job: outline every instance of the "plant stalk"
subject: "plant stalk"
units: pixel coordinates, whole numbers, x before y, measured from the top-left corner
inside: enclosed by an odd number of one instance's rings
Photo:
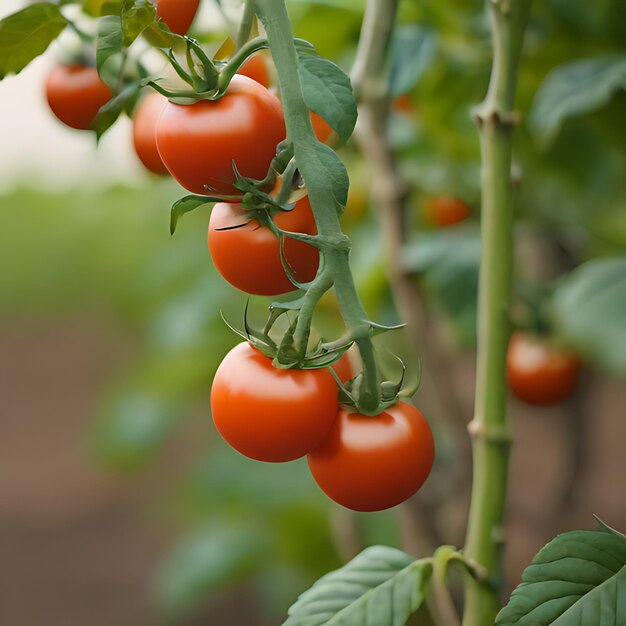
[[[325,246],[323,251],[325,267],[332,277],[342,316],[347,327],[355,335],[363,366],[363,374],[358,392],[361,410],[366,413],[376,414],[381,400],[380,381],[371,338],[371,329],[368,318],[358,294],[349,264],[349,240],[342,232],[339,220],[339,208],[331,187],[327,184],[325,170],[320,164],[316,147],[317,140],[313,131],[307,106],[304,100],[298,66],[298,60],[285,0],[256,0],[257,13],[262,20],[279,78],[288,139],[293,142],[295,158],[306,185],[319,236],[329,241],[337,241],[337,246]]]
[[[530,0],[492,0],[488,3],[491,19],[494,56],[491,80],[485,101],[476,109],[476,118],[480,133],[482,160],[481,180],[482,192],[482,253],[479,288],[477,380],[476,385],[475,414],[469,430],[473,438],[474,471],[473,486],[465,551],[467,557],[489,571],[489,584],[477,581],[470,576],[466,577],[466,599],[463,626],[488,626],[494,623],[500,607],[500,593],[503,577],[502,555],[504,518],[510,446],[512,441],[506,410],[507,389],[505,372],[507,347],[510,334],[509,312],[513,256],[513,188],[511,178],[513,134],[517,119],[514,109],[515,94],[524,33],[530,10]]]

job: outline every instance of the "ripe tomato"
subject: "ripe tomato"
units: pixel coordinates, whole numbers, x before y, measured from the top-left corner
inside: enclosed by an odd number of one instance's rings
[[[314,132],[318,140],[323,143],[327,143],[331,136],[334,140],[335,132],[322,117],[310,110],[310,117]]]
[[[323,442],[308,455],[309,467],[316,482],[331,499],[348,508],[358,511],[367,512],[388,509],[403,502],[417,492],[429,475],[434,461],[434,442],[430,428],[421,413],[413,406],[403,402],[399,402],[376,417],[371,417],[340,408],[337,418]]]
[[[242,454],[256,460],[271,462],[284,462],[294,460],[305,455],[318,445],[328,432],[338,413],[337,386],[328,370],[286,370],[273,367],[270,359],[244,341],[228,353],[220,365],[215,376],[211,392],[211,406],[214,422],[221,436],[234,448]]]
[[[55,116],[69,127],[80,130],[89,130],[100,108],[110,100],[113,95],[111,89],[101,80],[95,67],[88,67],[81,65],[73,65],[69,66],[58,66],[51,71],[46,82],[46,94],[48,103]]]
[[[232,184],[235,180],[232,164],[234,160],[241,175],[257,179],[264,179],[276,151],[276,147],[285,137],[285,125],[280,101],[262,86],[250,78],[236,75],[232,80],[226,94],[217,101],[199,101],[190,105],[181,105],[168,102],[159,120],[156,136],[159,153],[168,170],[181,185],[193,193],[211,195],[204,185],[210,186],[216,194],[241,194]]]
[[[352,379],[355,375],[353,366],[348,351],[338,360],[332,366],[339,379],[344,383]]]
[[[270,75],[265,56],[261,53],[250,57],[240,68],[237,73],[241,75],[249,77],[265,87],[269,88],[271,82],[270,79]]]
[[[248,221],[244,208],[239,204],[218,203],[213,207],[208,230],[208,245],[214,264],[221,275],[233,286],[249,294],[271,296],[293,291],[297,288],[290,282],[281,263],[278,238],[266,227],[260,227],[256,220]],[[319,263],[319,251],[311,245],[285,237],[284,246],[284,253],[296,279],[305,282],[312,280],[316,275]],[[298,202],[292,211],[278,214],[274,217],[275,223],[284,230],[309,234],[316,234],[316,226],[308,199],[305,197]],[[231,228],[241,224],[247,224],[239,228]]]
[[[427,221],[432,225],[438,227],[445,227],[453,225],[463,221],[470,217],[472,212],[468,205],[458,198],[450,196],[442,196],[433,198],[426,204],[425,211]]]
[[[411,114],[413,111],[413,104],[411,99],[409,95],[405,94],[395,98],[392,103],[392,107],[395,111],[407,114]]]
[[[167,98],[153,91],[145,97],[136,109],[133,118],[133,142],[136,153],[145,167],[153,173],[162,175],[169,173],[159,154],[156,143],[156,127],[160,116],[167,102]]]
[[[185,35],[189,29],[196,15],[200,0],[152,0],[157,10],[157,14],[165,23],[171,31],[180,35]]]
[[[574,390],[578,380],[580,369],[580,361],[576,356],[551,345],[545,340],[523,332],[516,332],[512,337],[508,347],[507,362],[507,374],[510,387],[514,394],[520,399],[529,404],[541,406],[555,404],[567,398]]]

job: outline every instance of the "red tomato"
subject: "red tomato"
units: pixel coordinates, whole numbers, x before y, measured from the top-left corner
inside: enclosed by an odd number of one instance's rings
[[[335,132],[322,117],[310,110],[310,117],[314,132],[319,141],[326,144],[331,137],[334,139],[335,135]]]
[[[250,78],[236,75],[232,80],[226,94],[217,101],[199,101],[191,105],[167,104],[158,123],[156,136],[159,153],[168,170],[183,187],[194,193],[211,195],[204,185],[210,186],[216,193],[233,195],[242,193],[231,184],[235,181],[232,164],[234,160],[241,175],[256,179],[264,178],[275,154],[277,145],[285,138],[285,125],[280,101],[262,86]]]
[[[409,95],[405,94],[395,98],[393,101],[392,106],[394,110],[402,113],[409,114],[413,112],[413,104],[411,99]]]
[[[58,66],[51,71],[46,82],[46,94],[48,103],[55,116],[69,127],[80,130],[89,130],[100,108],[112,98],[113,94],[110,88],[101,80],[95,67],[88,67],[80,65],[73,65],[69,66]]]
[[[180,35],[185,35],[189,29],[196,15],[200,0],[152,0],[157,9],[157,14],[165,23],[171,31]]]
[[[305,455],[318,445],[328,432],[338,413],[337,386],[327,369],[310,370],[286,370],[273,367],[271,360],[244,341],[229,352],[220,365],[215,376],[211,392],[211,406],[214,422],[221,436],[240,453],[255,460],[270,462],[284,462],[294,460]]]
[[[348,351],[338,360],[332,366],[339,379],[344,383],[352,379],[355,375],[353,366]]]
[[[403,402],[399,402],[378,416],[371,417],[341,409],[330,431],[320,446],[314,449],[308,456],[309,467],[316,482],[331,499],[348,508],[358,511],[367,512],[387,509],[402,503],[419,490],[429,475],[434,461],[434,442],[430,428],[421,413],[413,406]]]
[[[265,56],[261,53],[250,57],[240,68],[237,73],[250,78],[267,88],[270,86],[270,75]]]
[[[281,263],[278,238],[266,227],[260,227],[256,220],[249,221],[242,206],[237,204],[217,203],[212,210],[208,232],[208,244],[212,259],[219,273],[233,286],[249,294],[271,296],[293,291],[297,288],[290,282]],[[319,263],[319,253],[317,249],[305,243],[286,238],[284,242],[284,252],[296,279],[302,282],[310,281],[315,277]],[[274,217],[275,223],[284,230],[312,234],[316,233],[315,223],[308,198],[304,197],[292,211],[278,214]],[[239,228],[231,228],[241,224],[247,224]]]
[[[426,217],[429,223],[437,227],[445,227],[453,225],[468,219],[471,215],[471,209],[462,201],[456,197],[446,196],[441,196],[430,199],[425,208]]]
[[[574,390],[578,380],[580,369],[580,360],[574,355],[563,351],[541,338],[522,332],[515,332],[509,344],[507,359],[507,372],[509,384],[514,394],[520,399],[529,404],[541,406],[555,404],[567,398]]]
[[[135,111],[133,118],[133,141],[135,150],[140,160],[147,169],[156,174],[169,174],[160,156],[156,144],[156,127],[160,116],[167,102],[167,98],[153,91],[144,98]]]

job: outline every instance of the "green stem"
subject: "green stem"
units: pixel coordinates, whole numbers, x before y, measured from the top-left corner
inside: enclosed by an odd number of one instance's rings
[[[279,77],[288,138],[293,142],[295,156],[307,188],[319,235],[327,241],[335,241],[337,246],[328,246],[323,250],[325,267],[334,280],[335,289],[342,315],[347,327],[358,337],[357,342],[363,363],[363,375],[358,392],[361,411],[373,414],[379,411],[380,401],[380,380],[370,337],[371,331],[366,313],[356,290],[349,263],[349,241],[342,231],[339,220],[339,208],[330,185],[326,184],[326,172],[319,160],[316,147],[317,140],[312,129],[308,108],[304,100],[298,68],[298,60],[285,0],[256,0],[257,10],[267,33],[269,44]]]
[[[255,5],[254,0],[245,0],[244,5],[244,9],[237,35],[236,42],[237,49],[240,49],[247,41],[250,35],[255,17]]]
[[[491,0],[490,5],[494,59],[490,85],[486,99],[476,112],[481,138],[482,166],[482,251],[479,294],[478,347],[475,416],[470,428],[473,439],[474,467],[473,487],[465,551],[466,556],[489,571],[489,585],[467,576],[464,626],[488,626],[493,623],[500,606],[499,594],[503,575],[502,569],[503,519],[505,506],[511,433],[506,413],[506,390],[505,367],[507,346],[510,333],[509,307],[512,269],[513,231],[513,190],[511,180],[513,137],[516,117],[513,110],[524,32],[530,9],[530,0]]]

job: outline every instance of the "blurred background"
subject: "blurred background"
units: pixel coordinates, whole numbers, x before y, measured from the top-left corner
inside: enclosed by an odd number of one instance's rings
[[[353,514],[331,504],[316,488],[303,461],[277,467],[245,460],[220,442],[210,418],[208,400],[212,376],[222,357],[237,340],[219,317],[240,321],[246,299],[217,276],[206,248],[207,208],[182,219],[174,238],[169,236],[169,208],[184,193],[174,182],[147,175],[133,154],[129,119],[121,119],[96,147],[95,137],[60,126],[46,105],[42,85],[68,35],[19,75],[0,82],[0,592],[0,623],[15,626],[210,624],[269,626],[280,624],[294,598],[321,575],[375,542],[398,546],[420,556],[441,542],[462,545],[470,486],[468,444],[463,429],[472,416],[477,270],[479,255],[479,149],[470,109],[484,97],[490,68],[488,29],[481,0],[407,2],[401,2],[400,27],[392,54],[392,76],[398,101],[390,119],[390,139],[411,190],[406,261],[421,307],[409,321],[430,344],[419,352],[424,379],[416,401],[436,433],[438,456],[433,476],[414,502],[397,510],[369,515]],[[624,491],[626,416],[626,129],[622,70],[626,65],[625,1],[550,0],[536,5],[529,29],[518,102],[524,120],[516,140],[518,193],[516,317],[522,321],[539,308],[550,320],[552,332],[584,360],[584,372],[575,396],[560,406],[538,410],[511,399],[515,436],[506,534],[508,585],[513,586],[536,551],[559,531],[594,526],[593,513],[620,530],[626,529]],[[367,165],[354,145],[341,150],[353,182],[343,224],[354,241],[354,271],[370,315],[383,323],[400,320],[386,276],[387,259],[376,210],[368,201]],[[295,32],[348,70],[353,58],[363,12],[363,0],[290,1]],[[430,198],[443,195],[459,197],[472,208],[472,216],[460,225],[435,229],[424,212]],[[206,0],[196,30],[214,39],[225,36],[223,18],[211,1]],[[379,348],[399,353],[416,377],[418,362],[403,331],[386,337]],[[316,325],[327,336],[338,335],[336,303],[330,296],[322,302]],[[0,19],[23,6],[18,0],[2,0]],[[251,312],[260,316],[268,302],[258,299]]]

